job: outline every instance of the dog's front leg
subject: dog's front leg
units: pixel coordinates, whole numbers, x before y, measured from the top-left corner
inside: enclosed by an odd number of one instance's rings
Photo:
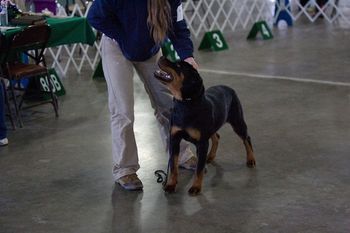
[[[196,144],[196,146],[198,161],[195,175],[194,180],[192,186],[189,190],[189,194],[194,196],[195,195],[199,194],[201,190],[203,178],[204,176],[204,170],[206,162],[206,159],[208,151],[209,141],[207,140],[203,141],[201,141]]]
[[[169,154],[170,158],[169,160],[170,172],[170,176],[168,173],[168,177],[166,185],[164,187],[164,191],[170,193],[175,192],[176,184],[177,186],[178,170],[178,162],[180,147],[181,137],[178,135],[171,135],[169,149]]]

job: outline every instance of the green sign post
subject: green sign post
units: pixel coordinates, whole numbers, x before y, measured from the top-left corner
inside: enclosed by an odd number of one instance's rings
[[[180,58],[175,49],[174,48],[174,47],[170,40],[166,40],[168,41],[165,41],[162,47],[162,51],[163,55],[164,56],[168,59],[173,62],[180,60]]]
[[[266,21],[258,21],[260,22],[256,22],[253,26],[247,37],[247,39],[252,40],[250,39],[255,39],[259,31],[261,34],[263,39],[265,40],[272,39],[273,37],[272,33]]]
[[[198,49],[199,50],[210,49],[214,51],[219,51],[228,49],[228,46],[222,34],[219,30],[214,30],[216,31],[212,31],[206,32],[202,40]]]
[[[102,60],[101,58],[97,66],[94,71],[92,78],[98,80],[104,80],[104,75],[102,65]]]

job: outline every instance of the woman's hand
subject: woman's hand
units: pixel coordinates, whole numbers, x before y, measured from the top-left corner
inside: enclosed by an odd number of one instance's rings
[[[184,61],[190,64],[196,69],[198,70],[199,66],[198,65],[194,59],[193,57],[189,57],[185,59],[184,60]]]

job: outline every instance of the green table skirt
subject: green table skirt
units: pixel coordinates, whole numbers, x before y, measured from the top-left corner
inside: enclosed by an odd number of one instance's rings
[[[66,18],[47,18],[47,22],[51,29],[51,34],[48,43],[47,47],[53,47],[66,44],[82,43],[92,45],[95,41],[95,35],[91,27],[87,22],[86,18],[82,17],[68,17]],[[3,33],[7,39],[12,38],[12,36],[20,31],[24,27],[18,27],[20,28],[10,29]]]
[[[47,21],[51,29],[51,35],[48,43],[48,47],[52,47],[66,44],[81,43],[93,45],[95,41],[95,35],[91,27],[87,22],[86,18],[82,17],[72,17],[70,18],[48,18]]]

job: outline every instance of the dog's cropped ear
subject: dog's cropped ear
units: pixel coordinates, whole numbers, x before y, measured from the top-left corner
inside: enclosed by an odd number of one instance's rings
[[[195,69],[192,65],[187,62],[183,61],[179,62],[178,63],[181,68],[181,73],[183,73],[185,77],[194,77],[194,79],[201,80],[202,82],[202,79],[199,74],[197,69]]]
[[[189,64],[188,63],[189,67],[186,67],[183,71],[184,78],[183,83],[181,90],[182,98],[185,100],[192,100],[196,99],[201,96],[204,92],[203,80],[202,79],[199,74],[197,70],[192,67],[193,66]]]
[[[188,71],[198,73],[198,70],[193,67],[193,65],[185,61],[181,61],[181,64],[182,70],[190,70]]]

